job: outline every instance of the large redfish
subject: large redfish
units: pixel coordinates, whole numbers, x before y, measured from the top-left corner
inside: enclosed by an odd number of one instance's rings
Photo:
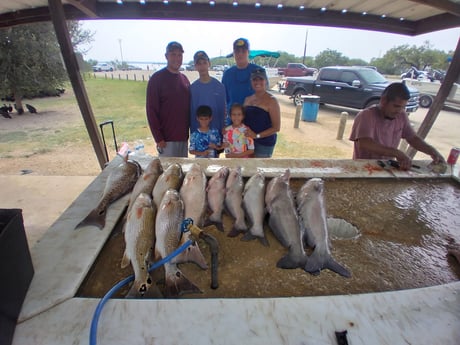
[[[160,204],[157,214],[155,225],[156,238],[155,251],[156,255],[164,258],[178,248],[182,234],[182,223],[184,219],[184,205],[178,191],[173,189],[168,189],[165,193]],[[165,297],[176,297],[184,293],[191,292],[201,292],[200,289],[187,279],[177,265],[171,261],[164,264],[165,272]]]
[[[137,198],[141,193],[145,193],[151,196],[153,189],[158,178],[163,173],[163,169],[161,164],[160,159],[155,157],[151,160],[141,176],[139,178],[133,188],[128,205],[127,214],[129,213],[131,209],[133,204]]]
[[[112,170],[108,177],[103,194],[97,206],[89,213],[87,217],[80,222],[76,227],[77,228],[87,225],[93,225],[101,229],[103,229],[105,225],[107,210],[110,204],[117,200],[128,193],[131,192],[139,177],[142,173],[142,169],[138,162],[131,160],[123,160],[123,162],[121,163]]]
[[[135,279],[127,297],[141,297],[145,294],[152,284],[152,280],[148,271],[149,265],[152,261],[155,238],[155,224],[156,208],[152,203],[151,197],[145,193],[141,193],[135,200],[127,217],[124,236],[126,245],[121,265],[121,268],[125,268],[131,263],[134,273]]]
[[[185,212],[185,219],[190,218],[196,226],[201,227],[203,226],[206,207],[206,185],[207,181],[205,173],[198,163],[194,163],[185,175],[180,191],[180,196],[184,204]],[[195,243],[187,248],[182,256],[177,258],[174,262],[180,263],[193,261],[203,269],[207,269],[207,263],[197,243]],[[190,232],[188,232],[181,237],[180,245],[184,244],[190,237]]]

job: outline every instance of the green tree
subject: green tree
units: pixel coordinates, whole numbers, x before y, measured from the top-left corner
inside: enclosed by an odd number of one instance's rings
[[[2,78],[0,82],[0,94],[4,97],[13,97],[18,114],[23,113],[22,99],[28,97],[32,97],[39,94],[56,93],[56,89],[61,89],[68,78],[63,63],[58,43],[52,24],[47,22],[22,25],[0,29],[0,74]],[[75,47],[91,40],[92,36],[88,31],[82,30],[78,22],[69,22],[69,32]]]
[[[315,58],[315,67],[319,68],[327,66],[342,65],[348,65],[349,63],[349,58],[344,56],[343,55],[343,54],[335,50],[327,49],[318,54]]]
[[[429,41],[425,41],[423,45],[418,47],[416,46],[403,45],[395,47],[387,51],[382,58],[374,59],[371,60],[371,64],[377,67],[381,73],[387,74],[398,75],[406,71],[411,67],[414,67],[420,70],[430,67],[434,69],[446,70],[448,66],[447,58],[448,54],[442,51],[433,49]]]

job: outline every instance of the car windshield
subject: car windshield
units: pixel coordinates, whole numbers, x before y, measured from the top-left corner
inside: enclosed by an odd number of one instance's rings
[[[381,74],[377,72],[373,69],[369,68],[370,69],[365,69],[361,70],[361,74],[365,81],[370,84],[383,83],[388,83],[388,82]]]

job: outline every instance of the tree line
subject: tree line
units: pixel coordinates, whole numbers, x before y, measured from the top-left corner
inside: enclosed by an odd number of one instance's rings
[[[449,57],[453,57],[453,51],[447,52],[435,49],[429,41],[425,41],[421,46],[409,45],[408,44],[395,47],[389,50],[381,58],[373,58],[369,61],[361,59],[347,57],[337,50],[327,49],[321,52],[314,57],[310,56],[298,57],[287,52],[279,51],[280,55],[276,63],[276,67],[286,67],[287,63],[302,63],[310,67],[321,68],[321,67],[338,65],[353,66],[373,66],[377,68],[380,73],[390,75],[399,75],[407,70],[411,67],[415,67],[419,70],[423,70],[428,66],[435,69],[446,71],[449,64]],[[212,65],[232,65],[234,60],[224,57],[211,58]],[[266,62],[265,58],[256,57],[253,62],[264,66]]]
[[[60,50],[52,24],[47,22],[15,26],[0,29],[0,93],[3,102],[14,102],[18,112],[22,112],[22,99],[40,96],[57,95],[62,91],[68,78],[61,56]],[[311,67],[319,68],[332,65],[351,65],[374,66],[383,74],[398,75],[412,67],[422,70],[429,65],[432,69],[447,70],[449,62],[449,56],[453,56],[453,51],[447,52],[434,49],[430,42],[426,41],[420,46],[403,45],[390,49],[381,58],[374,58],[369,61],[349,58],[338,51],[329,49],[324,50],[314,57],[309,56],[297,57],[287,52],[279,51],[280,56],[276,61],[276,67],[284,67],[290,62],[299,62]],[[81,23],[77,21],[68,21],[69,34],[82,70],[91,70],[91,66],[98,62],[94,60],[84,62],[83,55],[87,52],[80,50],[81,46],[86,46],[93,41],[94,33],[83,29]],[[212,65],[230,65],[234,63],[233,58],[221,57],[211,58]],[[267,58],[256,57],[254,62],[261,65],[267,65]],[[271,67],[275,63],[272,58]],[[116,60],[113,66],[118,66]],[[193,60],[188,63],[193,65]]]

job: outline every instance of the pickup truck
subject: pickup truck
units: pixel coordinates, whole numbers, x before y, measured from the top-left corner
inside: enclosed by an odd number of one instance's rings
[[[324,103],[351,108],[362,109],[379,103],[380,98],[383,91],[390,83],[378,72],[374,69],[367,67],[334,66],[321,68],[316,78],[306,77],[287,77],[284,94],[290,96],[295,105],[301,104],[302,100],[301,96],[310,94],[320,96],[320,103]],[[417,89],[409,88],[411,95],[406,107],[406,112],[414,112],[418,109],[419,97],[419,93]]]
[[[417,80],[405,78],[403,81],[408,87],[413,87],[417,89],[420,93],[419,103],[422,108],[429,108],[438,92],[441,85],[442,84],[438,81],[431,82],[426,80]],[[448,106],[458,108],[460,107],[460,84],[454,83],[445,101],[445,106]]]
[[[308,76],[313,76],[318,70],[315,68],[310,68],[301,63],[288,63],[286,68],[278,68],[278,75],[285,76],[283,77]]]

